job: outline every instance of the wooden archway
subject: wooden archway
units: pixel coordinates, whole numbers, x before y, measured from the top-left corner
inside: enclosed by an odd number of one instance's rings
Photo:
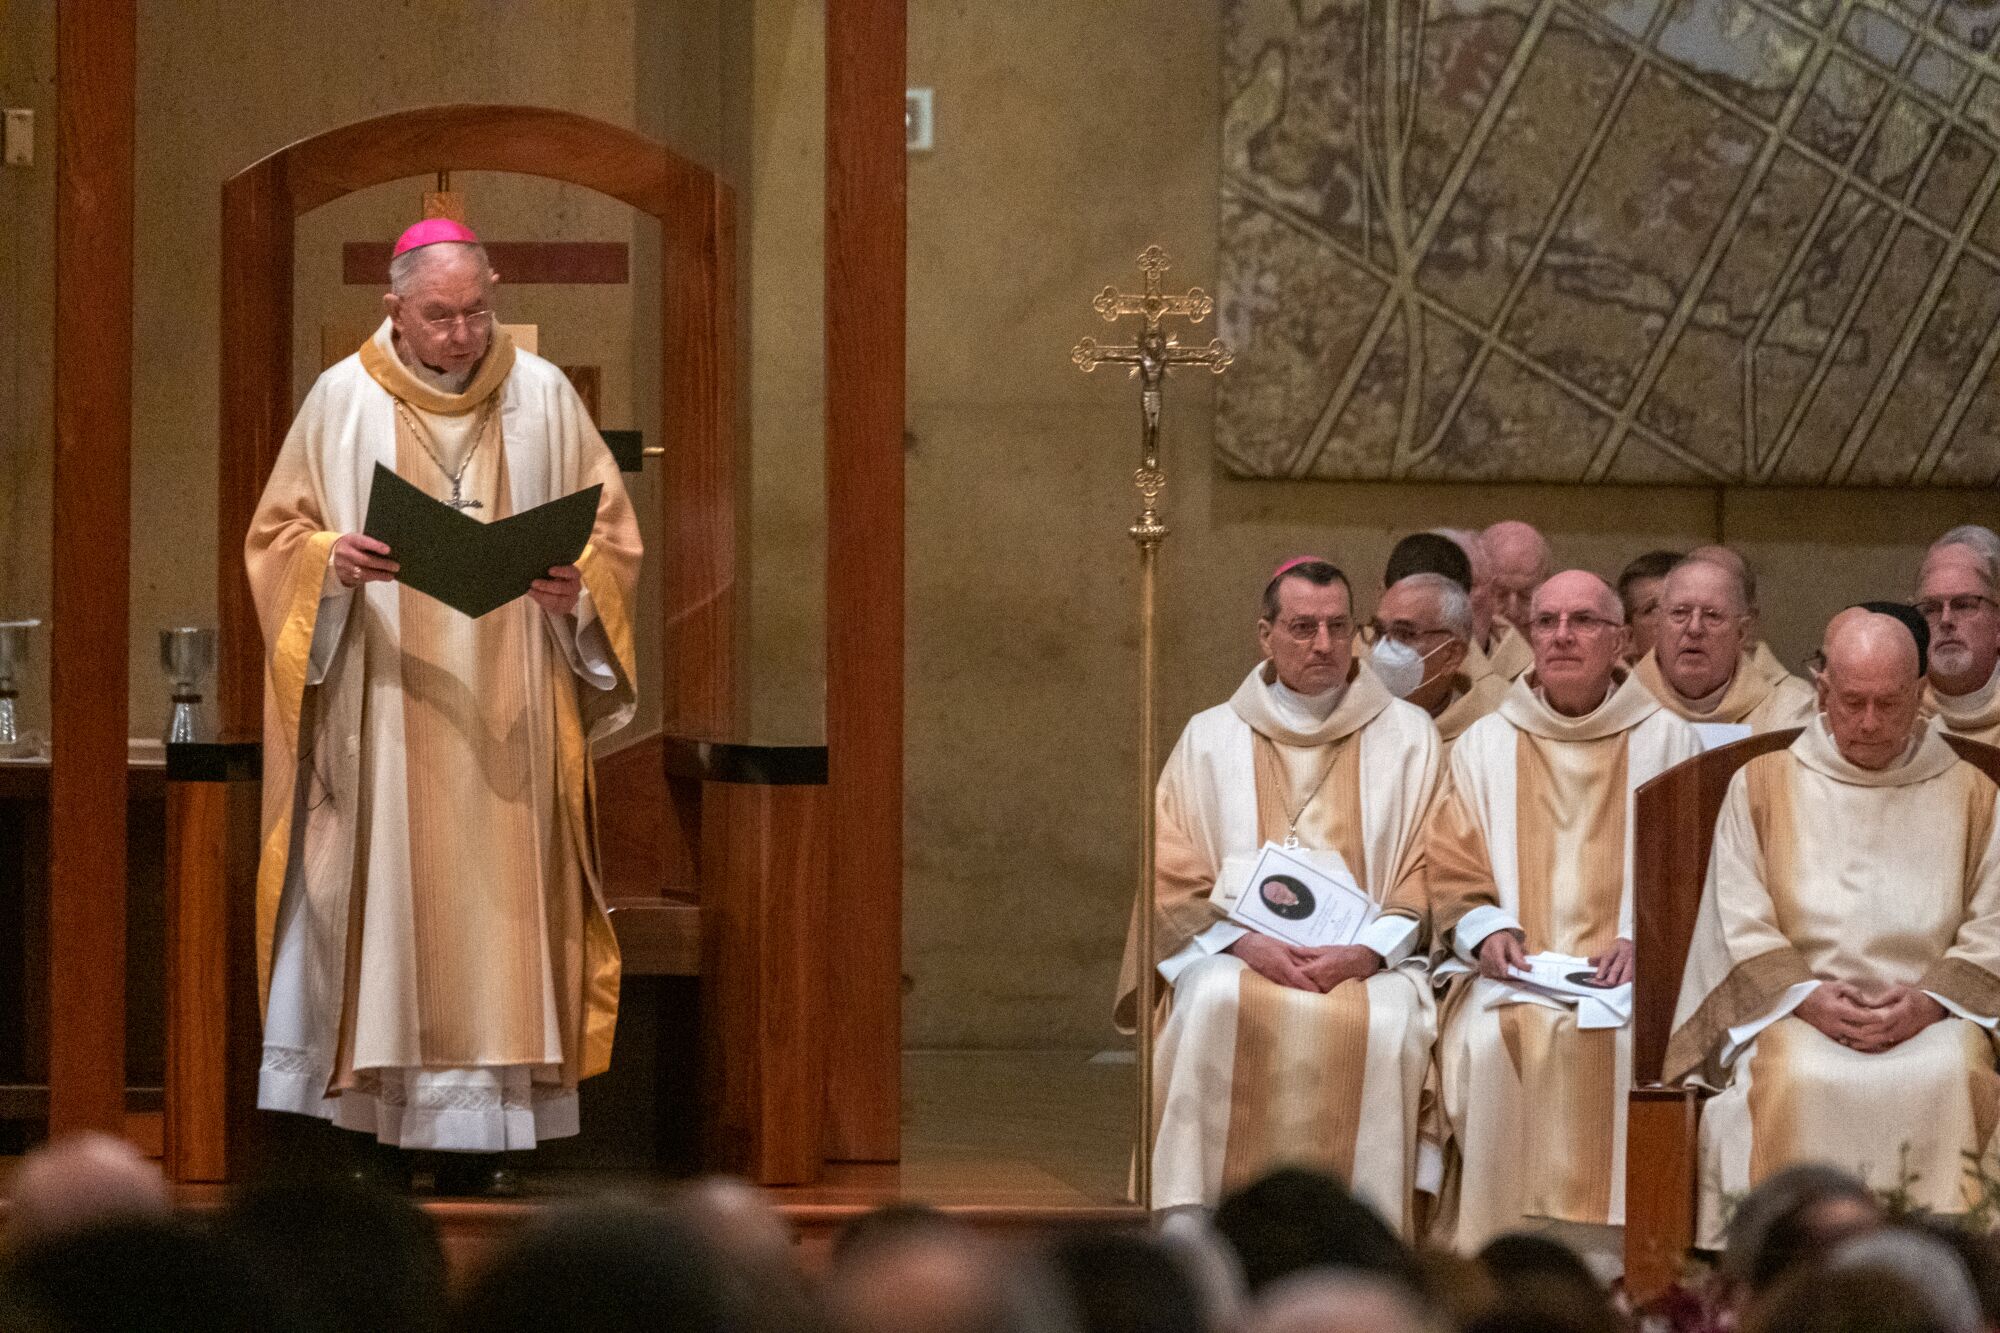
[[[263,689],[262,639],[243,566],[242,541],[293,416],[293,268],[297,218],[359,189],[444,171],[498,171],[538,176],[599,191],[655,218],[661,235],[661,548],[648,553],[662,568],[662,730],[670,745],[728,739],[737,719],[734,640],[738,555],[733,192],[716,175],[642,134],[574,114],[536,107],[452,105],[387,114],[303,139],[249,166],[223,183],[220,462],[217,533],[220,745],[186,748],[169,759],[166,1161],[176,1180],[225,1180],[255,1099],[257,1021],[248,914],[257,853],[257,776]],[[699,875],[705,912],[686,899],[612,902],[622,941],[668,959],[665,971],[695,972],[708,945],[695,934],[722,936],[715,972],[737,988],[760,975],[734,954],[801,946],[808,926],[742,940],[722,932],[770,887],[764,861],[728,856],[730,823],[752,827],[782,809],[785,829],[818,833],[818,787],[795,774],[782,783],[734,783],[750,796],[710,799],[709,783],[733,780],[699,765],[670,772],[657,741],[642,756],[651,850],[673,883],[691,888]],[[763,1048],[736,1042],[715,1058],[717,1119],[776,1118],[780,1097],[755,1100]],[[798,1152],[745,1164],[771,1175],[817,1171],[819,1157]],[[792,1105],[824,1100],[816,1082],[783,1090]],[[802,1003],[814,997],[758,991],[751,1001]],[[699,866],[701,842],[711,839],[723,850]],[[799,864],[824,876],[824,859],[803,854]],[[822,894],[792,884],[792,897],[816,903]]]
[[[670,734],[724,738],[735,719],[733,628],[738,525],[736,521],[734,201],[729,187],[704,167],[629,129],[563,111],[527,106],[445,105],[385,114],[300,140],[243,169],[223,186],[219,525],[218,529],[219,719],[224,742],[251,742],[261,735],[261,638],[243,567],[241,541],[294,412],[292,344],[294,233],[298,217],[360,189],[437,172],[487,170],[538,176],[595,190],[654,217],[661,225],[661,406],[665,549],[660,552],[664,608],[663,729]]]

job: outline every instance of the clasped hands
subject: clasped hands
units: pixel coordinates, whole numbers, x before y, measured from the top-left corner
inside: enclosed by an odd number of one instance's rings
[[[1477,950],[1479,974],[1494,980],[1505,980],[1512,976],[1513,969],[1526,969],[1526,952],[1522,936],[1514,930],[1496,930],[1482,941]],[[1634,946],[1632,940],[1620,938],[1615,940],[1610,948],[1588,957],[1587,962],[1595,968],[1592,984],[1606,988],[1621,986],[1633,980]]]
[[[333,546],[330,559],[335,576],[345,588],[353,589],[362,583],[393,581],[400,568],[386,543],[359,533],[341,535]],[[551,567],[545,577],[532,581],[527,595],[549,615],[562,616],[574,614],[582,586],[580,572],[573,563]]]
[[[1383,956],[1366,947],[1353,945],[1310,948],[1290,945],[1254,931],[1239,939],[1226,950],[1241,959],[1250,969],[1281,986],[1321,993],[1329,992],[1344,980],[1364,979],[1383,968]]]
[[[1864,1053],[1882,1053],[1903,1043],[1948,1014],[1935,998],[1914,987],[1898,984],[1876,986],[1830,980],[1821,982],[1794,1011],[1794,1015],[1840,1044]]]

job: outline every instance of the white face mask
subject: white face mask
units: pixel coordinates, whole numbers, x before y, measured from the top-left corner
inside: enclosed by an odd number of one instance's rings
[[[1414,647],[1391,638],[1385,634],[1378,638],[1371,649],[1370,666],[1388,690],[1397,698],[1406,698],[1425,682],[1427,660],[1445,645],[1441,644],[1428,653],[1419,654]]]

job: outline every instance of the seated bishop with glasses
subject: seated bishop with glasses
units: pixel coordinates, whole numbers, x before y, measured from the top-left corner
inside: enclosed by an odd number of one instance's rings
[[[1222,1194],[1288,1162],[1334,1172],[1407,1235],[1418,1148],[1418,1115],[1435,1027],[1425,962],[1421,830],[1440,770],[1438,737],[1425,711],[1393,697],[1368,664],[1355,658],[1351,585],[1339,569],[1322,559],[1302,558],[1281,564],[1264,588],[1256,629],[1259,659],[1229,700],[1188,722],[1158,782],[1154,956],[1138,959],[1137,903],[1116,1004],[1116,1020],[1128,1031],[1141,1020],[1158,1024],[1155,1070],[1155,1207],[1212,1207]],[[1347,943],[1304,946],[1231,919],[1267,846],[1361,891],[1377,913]],[[1157,968],[1159,1001],[1153,1015],[1136,1012],[1140,966]]]

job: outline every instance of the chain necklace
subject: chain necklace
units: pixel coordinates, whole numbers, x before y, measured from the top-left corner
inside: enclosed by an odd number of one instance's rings
[[[1282,846],[1289,850],[1297,850],[1301,845],[1295,832],[1305,813],[1312,805],[1324,788],[1338,762],[1339,752],[1338,748],[1330,755],[1320,777],[1302,804],[1289,813],[1287,833]]]
[[[482,501],[461,499],[462,479],[485,436],[493,411],[496,396],[489,396],[481,408],[479,418],[475,425],[472,443],[455,473],[446,468],[440,456],[430,442],[429,433],[413,411],[400,399],[396,399],[397,410],[426,455],[451,484],[451,496],[445,503],[455,510],[483,509]]]

